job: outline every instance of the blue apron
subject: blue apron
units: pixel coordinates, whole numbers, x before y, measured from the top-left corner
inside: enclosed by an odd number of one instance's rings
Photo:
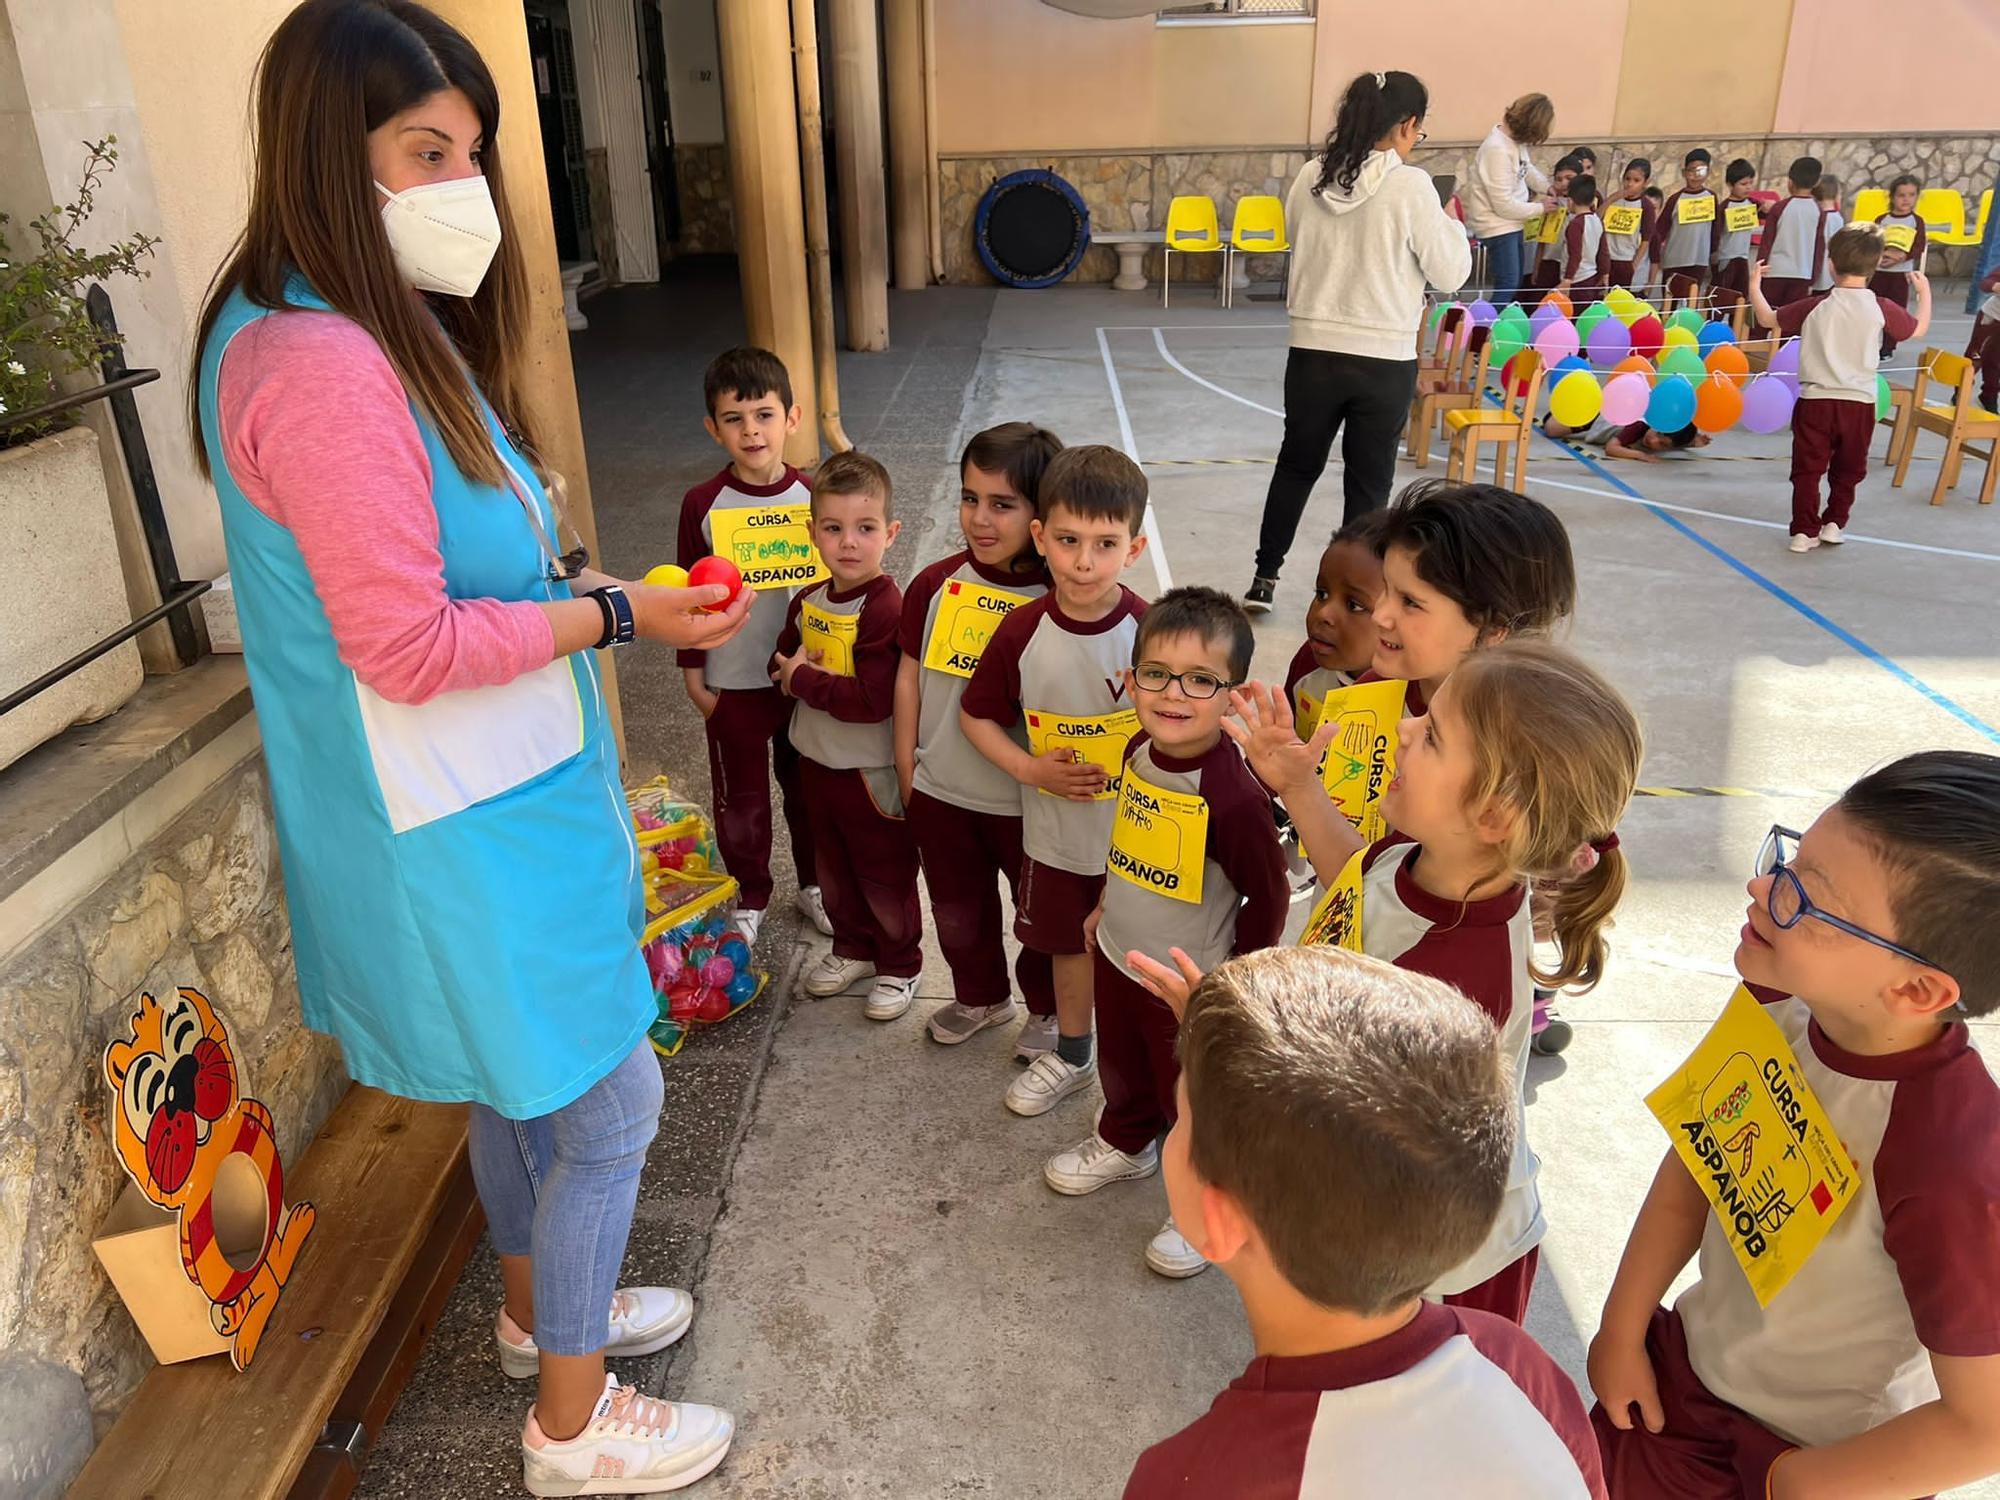
[[[356,1080],[411,1099],[482,1102],[509,1118],[534,1118],[569,1104],[617,1066],[642,1040],[656,1009],[637,939],[644,920],[639,864],[595,659],[580,651],[497,686],[443,693],[422,705],[389,703],[345,666],[293,535],[253,505],[229,472],[217,420],[217,374],[232,338],[269,315],[237,292],[226,303],[202,351],[199,394],[203,433],[218,494],[248,674],[263,741],[290,911],[304,1023],[338,1039]],[[454,599],[551,600],[568,598],[516,493],[466,479],[430,422],[411,406],[430,465],[446,594]],[[488,409],[493,442],[552,537],[557,524],[539,482]],[[296,276],[285,297],[296,308],[331,310]]]

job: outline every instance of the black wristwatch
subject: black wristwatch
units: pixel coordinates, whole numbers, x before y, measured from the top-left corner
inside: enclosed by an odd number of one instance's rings
[[[630,600],[622,588],[613,584],[591,590],[584,596],[597,602],[603,617],[603,629],[594,649],[620,646],[631,643],[635,637],[635,622]]]

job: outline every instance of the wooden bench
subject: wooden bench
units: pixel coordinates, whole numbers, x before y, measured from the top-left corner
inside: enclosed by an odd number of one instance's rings
[[[154,1368],[68,1491],[72,1500],[339,1500],[354,1490],[366,1451],[393,1407],[484,1223],[468,1169],[466,1107],[417,1103],[357,1085],[348,1093],[286,1182],[288,1199],[314,1203],[318,1219],[251,1367],[239,1376],[223,1355]]]
[[[1116,250],[1119,258],[1119,272],[1111,284],[1115,290],[1144,291],[1148,284],[1143,263],[1148,249],[1165,244],[1165,231],[1115,231],[1105,234],[1092,231],[1090,244],[1110,246]]]

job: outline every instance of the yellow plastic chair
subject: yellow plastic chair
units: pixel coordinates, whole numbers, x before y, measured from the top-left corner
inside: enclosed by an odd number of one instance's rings
[[[1956,485],[1966,452],[1985,459],[1986,467],[1978,503],[1989,506],[1994,500],[2000,450],[2000,417],[1987,412],[1976,404],[1973,391],[1976,366],[1965,356],[1933,348],[1924,350],[1915,379],[1908,411],[1909,424],[1902,435],[1893,486],[1900,487],[1905,480],[1920,430],[1944,436],[1946,444],[1930,503],[1934,506],[1943,504],[1947,491]],[[1949,389],[1950,404],[1928,403],[1924,400],[1927,384],[1935,382]],[[1984,455],[1970,445],[1974,439],[1987,442]]]
[[[1215,201],[1206,195],[1177,195],[1171,200],[1168,211],[1164,245],[1163,306],[1170,305],[1171,263],[1173,254],[1216,253],[1225,251]],[[1227,292],[1225,274],[1223,292]]]
[[[1494,483],[1520,491],[1525,483],[1528,450],[1532,439],[1532,424],[1545,373],[1541,356],[1530,348],[1516,356],[1512,389],[1503,386],[1503,406],[1498,411],[1484,406],[1446,410],[1442,417],[1450,438],[1445,477],[1468,483],[1473,482],[1481,445],[1490,443],[1495,446]],[[1504,478],[1506,461],[1512,457],[1512,485]]]
[[[1292,248],[1287,237],[1282,200],[1272,195],[1251,195],[1238,200],[1232,220],[1229,244],[1226,248],[1223,272],[1224,307],[1233,305],[1233,259],[1238,254],[1283,254],[1287,257],[1285,276],[1288,282],[1289,259]]]
[[[1925,223],[1927,238],[1934,244],[1957,244],[1970,243],[1965,238],[1965,206],[1962,194],[1954,189],[1927,189],[1920,192],[1915,208],[1916,216]]]
[[[1993,188],[1988,188],[1980,195],[1975,224],[1963,227],[1957,233],[1932,231],[1927,228],[1928,237],[1933,243],[1949,246],[1974,246],[1982,244],[1991,210],[1994,193]],[[1921,202],[1918,213],[1922,214]]]
[[[1856,192],[1852,209],[1851,223],[1867,223],[1877,221],[1887,213],[1890,205],[1890,195],[1886,190],[1878,188],[1864,188]]]

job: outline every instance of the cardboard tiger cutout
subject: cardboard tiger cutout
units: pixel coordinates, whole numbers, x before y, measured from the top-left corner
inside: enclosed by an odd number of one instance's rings
[[[126,1170],[151,1202],[178,1215],[181,1260],[186,1275],[211,1303],[211,1320],[219,1336],[232,1339],[231,1360],[238,1371],[248,1367],[316,1217],[311,1203],[284,1205],[282,1170],[270,1113],[259,1100],[243,1097],[233,1046],[226,1026],[201,992],[183,986],[165,1007],[145,993],[125,1035],[107,1045],[102,1066],[116,1097],[114,1131],[117,1149]],[[217,1234],[214,1196],[218,1172],[234,1156],[251,1166],[262,1185],[263,1228],[254,1245],[225,1247]]]

